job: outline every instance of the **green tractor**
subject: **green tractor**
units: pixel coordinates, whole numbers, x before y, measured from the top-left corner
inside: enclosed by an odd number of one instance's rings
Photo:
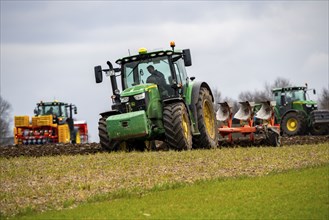
[[[99,121],[99,135],[101,146],[109,151],[124,150],[142,150],[147,149],[152,150],[156,149],[155,143],[165,143],[169,149],[182,150],[188,150],[194,148],[215,148],[218,144],[218,134],[216,124],[215,112],[213,103],[214,99],[213,95],[209,86],[206,82],[197,82],[194,77],[188,77],[186,71],[185,67],[192,65],[190,51],[189,49],[181,50],[175,49],[175,42],[170,42],[171,49],[148,52],[145,48],[141,48],[137,54],[121,58],[116,61],[120,68],[113,68],[113,65],[108,60],[109,69],[104,69],[100,66],[94,66],[96,83],[103,82],[103,72],[110,77],[113,95],[111,96],[112,100],[112,110],[100,113],[101,117]],[[120,77],[120,82],[122,89],[121,93],[118,88],[117,77]]]
[[[307,93],[308,89],[306,83],[306,86],[294,87],[276,88],[272,90],[274,98],[277,104],[275,111],[277,123],[280,123],[281,127],[281,132],[286,135],[290,136],[299,135],[304,135],[310,133],[314,135],[321,135],[328,134],[329,128],[329,110],[317,110],[317,102],[307,99]],[[315,88],[312,93],[316,94]]]

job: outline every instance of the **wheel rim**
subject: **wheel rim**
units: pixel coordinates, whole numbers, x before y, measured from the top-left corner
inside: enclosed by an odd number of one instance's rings
[[[187,139],[189,135],[189,129],[188,122],[189,124],[188,120],[187,115],[184,113],[182,117],[183,121],[182,119],[182,125],[184,137]]]
[[[214,128],[214,114],[212,114],[212,104],[207,100],[205,100],[203,104],[203,108],[204,118],[205,126],[208,134],[212,139],[215,138],[215,132],[213,128]]]
[[[287,122],[287,129],[290,131],[295,131],[297,128],[298,123],[296,119],[294,118],[290,118]]]

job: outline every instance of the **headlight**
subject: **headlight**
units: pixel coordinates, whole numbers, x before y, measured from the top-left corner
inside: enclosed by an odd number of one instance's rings
[[[122,103],[128,102],[129,101],[129,97],[121,97],[120,99]]]
[[[140,100],[145,98],[145,93],[142,93],[134,96],[135,100]]]
[[[306,107],[310,108],[311,106],[312,108],[312,104],[306,104]]]

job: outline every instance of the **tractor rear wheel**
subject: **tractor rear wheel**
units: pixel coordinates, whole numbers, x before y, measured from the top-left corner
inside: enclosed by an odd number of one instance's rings
[[[305,118],[302,113],[295,112],[291,112],[284,116],[281,126],[283,133],[284,134],[285,134],[289,136],[302,135],[305,133],[307,127]]]
[[[180,102],[176,103],[167,104],[164,108],[163,116],[163,120],[165,131],[166,141],[170,148],[178,150],[190,150],[192,147],[192,137],[190,121],[188,113],[184,103]]]
[[[216,148],[218,145],[218,135],[216,123],[215,112],[212,101],[212,98],[208,89],[203,87],[202,86],[199,93],[199,97],[197,103],[197,114],[198,128],[200,132],[200,135],[193,136],[193,148]]]
[[[102,148],[108,151],[113,151],[117,150],[118,145],[119,147],[119,142],[113,140],[112,141],[108,135],[108,133],[106,127],[106,117],[103,117],[99,119],[99,126],[98,126],[100,142]]]

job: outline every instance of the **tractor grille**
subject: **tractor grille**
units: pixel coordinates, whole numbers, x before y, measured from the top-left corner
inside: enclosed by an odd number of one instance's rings
[[[304,110],[307,114],[308,115],[313,111],[317,110],[317,107],[313,105],[309,106],[305,105],[303,105],[303,108]]]
[[[135,99],[132,95],[130,98],[129,96],[129,101],[125,103],[122,103],[119,105],[118,106],[119,109],[118,110],[122,113],[132,112],[142,110],[146,110],[146,103],[145,99],[139,100],[135,100]]]

